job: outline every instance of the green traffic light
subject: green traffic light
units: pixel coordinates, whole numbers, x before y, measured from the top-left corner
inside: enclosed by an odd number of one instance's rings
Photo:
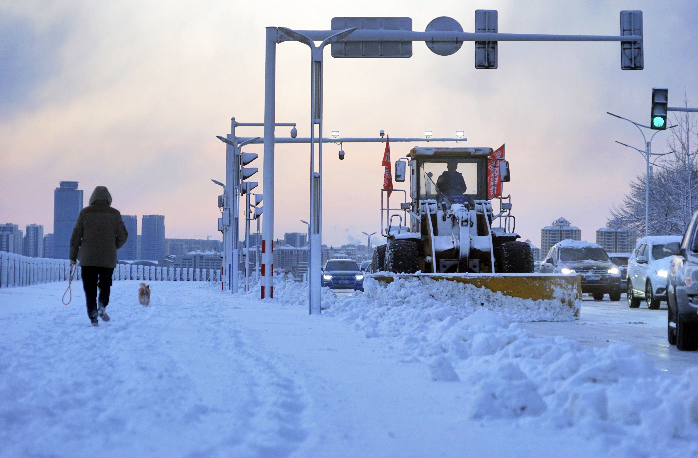
[[[664,127],[665,123],[665,121],[663,117],[659,116],[655,116],[652,121],[653,125],[653,127],[657,128],[661,128]]]

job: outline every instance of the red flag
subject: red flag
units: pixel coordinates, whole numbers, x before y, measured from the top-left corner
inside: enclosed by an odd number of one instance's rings
[[[499,168],[499,163],[505,159],[505,145],[503,145],[495,151],[488,159],[488,198],[491,199],[495,197],[501,197],[502,193],[502,183]]]
[[[391,195],[393,187],[391,169],[390,153],[389,142],[389,135],[386,141],[386,146],[383,159],[382,164],[385,168],[384,175],[383,190],[389,190],[388,197]]]

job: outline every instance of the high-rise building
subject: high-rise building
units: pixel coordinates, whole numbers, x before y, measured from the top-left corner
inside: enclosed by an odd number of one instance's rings
[[[26,227],[26,234],[24,240],[23,255],[30,257],[36,257],[40,258],[44,257],[44,247],[43,226],[41,225],[31,224]]]
[[[79,214],[83,207],[83,191],[78,189],[78,182],[74,181],[60,181],[60,187],[55,189],[54,194],[54,239],[53,258],[60,259],[68,259],[69,255],[70,241],[71,235]]]
[[[299,233],[295,232],[293,233],[285,233],[284,240],[285,244],[293,247],[300,248],[307,246],[307,233]]]
[[[48,234],[44,236],[43,246],[44,254],[45,259],[46,258],[53,258],[54,236],[54,234]]]
[[[23,253],[23,233],[16,224],[8,223],[0,225],[0,251],[22,255]]]
[[[142,215],[141,234],[142,234],[141,249],[141,258],[144,260],[151,260],[158,261],[165,256],[165,219],[164,215]]]
[[[137,245],[137,215],[122,215],[123,222],[128,233],[128,237],[126,242],[117,252],[118,260],[138,260]]]
[[[571,225],[569,221],[561,217],[548,226],[544,227],[541,231],[541,245],[540,252],[542,257],[546,257],[551,247],[560,241],[568,239],[580,241],[581,239],[581,230],[577,227]]]
[[[627,229],[611,228],[607,227],[605,228],[601,228],[596,231],[596,243],[603,247],[608,253],[630,253],[635,249],[636,238],[633,231]]]

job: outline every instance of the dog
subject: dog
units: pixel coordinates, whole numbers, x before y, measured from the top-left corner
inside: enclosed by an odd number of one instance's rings
[[[145,283],[140,283],[140,289],[139,287],[138,295],[139,303],[144,306],[148,306],[150,301],[150,290],[149,285],[143,284]]]

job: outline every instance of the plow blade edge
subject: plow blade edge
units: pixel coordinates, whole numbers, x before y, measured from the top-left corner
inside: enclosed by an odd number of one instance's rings
[[[494,292],[499,292],[506,296],[535,300],[559,300],[563,305],[575,310],[575,316],[578,317],[579,305],[582,296],[581,287],[581,277],[577,275],[537,274],[390,274],[386,275],[379,273],[370,276],[375,280],[380,282],[391,283],[397,278],[426,278],[436,281],[452,281],[484,288]]]

